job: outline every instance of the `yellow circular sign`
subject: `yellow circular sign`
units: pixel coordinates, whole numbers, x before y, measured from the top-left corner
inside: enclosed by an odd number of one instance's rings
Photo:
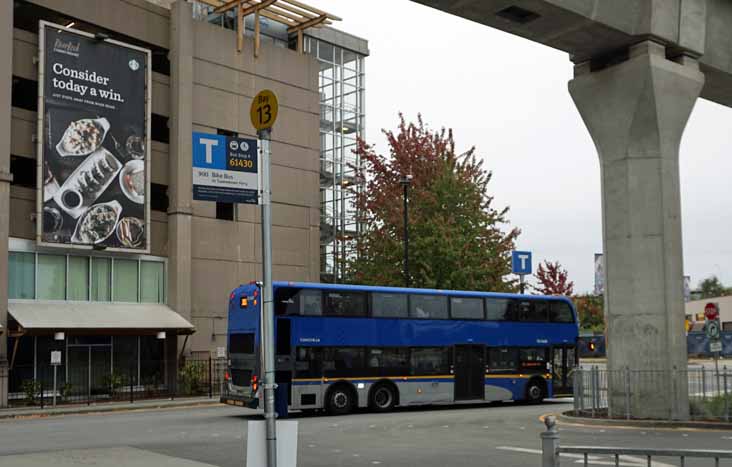
[[[255,129],[260,130],[272,128],[277,118],[278,112],[278,103],[276,95],[271,90],[262,90],[253,99],[250,110],[250,119]]]

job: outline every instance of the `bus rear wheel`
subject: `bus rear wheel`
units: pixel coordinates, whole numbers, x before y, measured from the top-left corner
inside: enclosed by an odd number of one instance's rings
[[[351,388],[343,384],[332,387],[328,393],[327,402],[327,411],[332,415],[343,415],[351,412],[355,404],[355,397]]]
[[[543,382],[535,379],[528,382],[526,390],[526,402],[534,404],[541,403],[546,396],[545,386]]]
[[[389,384],[382,383],[374,387],[371,392],[370,405],[373,410],[381,412],[392,410],[396,403],[396,395],[393,387]]]

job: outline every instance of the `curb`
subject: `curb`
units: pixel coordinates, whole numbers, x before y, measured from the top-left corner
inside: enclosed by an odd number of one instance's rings
[[[556,414],[559,423],[578,424],[607,427],[626,428],[654,428],[677,429],[691,429],[714,430],[732,431],[732,423],[705,421],[687,421],[641,420],[609,419],[581,417],[572,415],[568,412]]]
[[[4,413],[0,409],[0,420],[43,418],[71,415],[96,414],[122,412],[130,412],[147,410],[174,409],[212,406],[223,405],[216,399],[200,401],[191,400],[178,403],[164,402],[141,405],[116,406],[110,407],[98,406],[80,407],[77,409],[61,409],[45,411]]]

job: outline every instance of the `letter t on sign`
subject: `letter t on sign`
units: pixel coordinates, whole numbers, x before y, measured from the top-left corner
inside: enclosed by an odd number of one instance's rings
[[[218,141],[214,139],[201,138],[199,142],[205,146],[205,160],[206,164],[213,164],[213,155],[212,148],[218,145]]]

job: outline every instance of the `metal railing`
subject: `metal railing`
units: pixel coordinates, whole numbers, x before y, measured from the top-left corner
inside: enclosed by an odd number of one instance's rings
[[[689,413],[692,420],[719,421],[732,421],[732,372],[725,366],[717,371],[706,367],[651,371],[626,368],[619,370],[609,370],[595,366],[589,368],[578,368],[573,372],[574,402],[574,414],[586,417],[632,419],[631,408],[634,400],[646,398],[650,400],[665,394],[678,394],[686,383],[689,399]],[[610,385],[615,389],[614,404],[609,404]],[[673,413],[668,413],[668,419],[673,420]]]
[[[714,459],[714,466],[719,467],[721,459],[732,459],[732,451],[718,450],[664,449],[608,447],[582,446],[561,446],[559,434],[556,427],[556,418],[548,415],[545,419],[546,431],[541,433],[542,453],[542,467],[560,467],[560,457],[564,456],[582,459],[585,467],[591,464],[610,465],[620,466],[622,461],[629,461],[633,464],[642,465],[644,460],[651,467],[654,459],[659,457],[668,458],[677,458],[681,467],[685,466],[688,459],[700,458],[705,459]]]
[[[54,387],[53,366],[39,364],[34,373],[33,368],[17,368],[10,371],[10,391],[9,404],[14,407],[35,406],[43,408],[50,405],[91,404],[110,402],[126,402],[133,403],[138,400],[182,397],[205,396],[212,398],[220,394],[227,365],[226,360],[209,358],[198,359],[186,358],[177,362],[177,371],[171,374],[165,370],[168,362],[157,360],[142,360],[139,365],[122,366],[113,370],[109,361],[99,361],[84,365],[57,368],[56,383]],[[175,380],[171,380],[174,374]]]

